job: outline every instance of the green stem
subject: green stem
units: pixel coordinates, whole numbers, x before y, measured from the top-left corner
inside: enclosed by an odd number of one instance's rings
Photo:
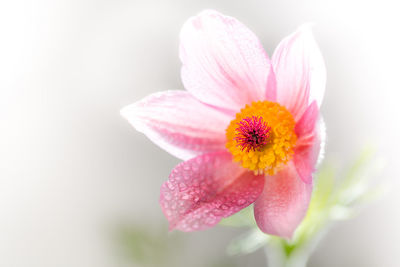
[[[274,242],[273,244],[268,244],[265,248],[266,257],[267,261],[267,267],[306,267],[307,262],[310,255],[308,251],[297,248],[292,248],[291,250],[287,250],[282,244],[279,245]]]

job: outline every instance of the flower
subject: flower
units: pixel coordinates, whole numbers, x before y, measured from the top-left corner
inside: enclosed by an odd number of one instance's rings
[[[162,210],[170,224],[170,228],[185,231],[202,230],[216,225],[222,218],[227,217],[254,203],[254,214],[257,225],[265,233],[290,238],[306,213],[312,192],[312,176],[321,148],[323,132],[319,109],[323,97],[326,76],[324,62],[307,24],[281,41],[270,60],[257,37],[247,28],[235,19],[207,9],[189,20],[183,26],[180,36],[180,58],[183,64],[181,71],[182,81],[187,91],[169,91],[156,93],[122,109],[121,114],[138,130],[163,149],[184,161],[173,169],[168,180],[161,187],[160,202]]]

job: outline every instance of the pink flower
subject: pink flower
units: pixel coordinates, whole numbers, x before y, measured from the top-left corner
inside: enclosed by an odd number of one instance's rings
[[[304,26],[280,42],[270,61],[257,37],[237,20],[214,11],[207,10],[188,20],[183,26],[180,37],[180,58],[183,64],[181,71],[182,80],[187,91],[169,91],[152,94],[144,99],[122,109],[121,114],[139,131],[168,152],[184,161],[175,167],[161,189],[160,202],[163,211],[170,224],[170,228],[185,231],[202,230],[216,225],[222,218],[227,217],[254,203],[255,220],[262,231],[269,234],[290,238],[306,213],[312,191],[312,176],[320,150],[322,135],[319,108],[323,98],[325,83],[325,66],[319,50],[308,27]]]

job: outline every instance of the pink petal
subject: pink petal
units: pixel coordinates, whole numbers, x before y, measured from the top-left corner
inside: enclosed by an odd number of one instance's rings
[[[314,172],[320,149],[320,138],[318,138],[318,129],[316,125],[319,115],[319,110],[316,101],[313,101],[309,106],[295,126],[295,132],[298,138],[296,146],[294,150],[294,156],[293,161],[301,179],[306,183],[312,183],[312,173]]]
[[[319,109],[316,101],[314,100],[307,108],[300,119],[296,124],[295,128],[295,132],[298,138],[302,138],[310,134],[314,131],[319,115]]]
[[[271,67],[269,59],[257,37],[241,23],[232,17],[225,16],[215,11],[207,10],[194,17],[190,18],[184,25],[181,31],[180,57],[183,64],[181,72],[183,82],[186,89],[203,102],[229,110],[237,111],[253,101],[268,99],[274,101],[276,96],[274,84],[267,86]]]
[[[160,202],[162,209],[170,224],[170,229],[178,229],[184,231],[191,231],[209,228],[217,224],[221,218],[230,216],[254,202],[262,191],[264,180],[264,176],[257,176],[252,173],[245,170],[236,163],[232,161],[232,156],[226,152],[215,152],[217,153],[206,154],[182,163],[175,167],[171,173],[167,182],[161,187]]]
[[[277,82],[277,101],[285,106],[294,115],[296,120],[299,119],[309,104],[316,99],[318,106],[322,101],[325,89],[326,75],[325,65],[319,49],[308,26],[302,26],[294,33],[282,40],[275,51],[272,58],[272,64],[274,69]]]
[[[211,107],[201,103],[186,91],[167,91],[153,94],[137,102],[122,109],[121,113],[134,127],[138,131],[143,133],[156,144],[178,158],[185,160],[201,154],[224,149],[225,145],[225,130],[231,119],[229,116]]]
[[[275,235],[290,239],[305,215],[308,208],[310,198],[312,191],[312,185],[304,183],[300,178],[292,162],[289,162],[285,169],[284,169],[273,176],[267,176],[265,179],[264,189],[262,193],[255,203],[254,206],[255,217],[257,224],[262,231],[268,234]]]

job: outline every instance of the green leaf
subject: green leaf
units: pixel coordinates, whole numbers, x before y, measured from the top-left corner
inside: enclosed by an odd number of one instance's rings
[[[254,221],[254,216],[253,205],[250,205],[237,213],[227,218],[223,218],[220,222],[219,225],[225,226],[236,227],[246,227],[244,226],[251,227],[256,226],[255,219]]]

